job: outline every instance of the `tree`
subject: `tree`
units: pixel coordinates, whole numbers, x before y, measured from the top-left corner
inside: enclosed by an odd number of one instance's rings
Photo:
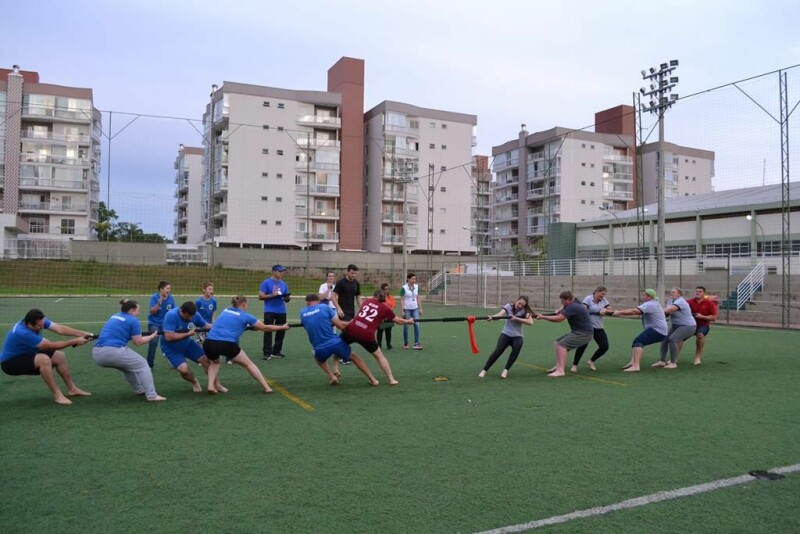
[[[157,233],[145,233],[141,227],[141,223],[127,222],[118,222],[119,217],[113,209],[108,209],[104,202],[100,201],[98,211],[98,222],[95,229],[98,240],[105,241],[139,242],[156,243],[161,243],[170,242],[167,238]]]
[[[105,241],[118,241],[118,227],[117,222],[118,216],[114,209],[108,209],[103,201],[99,201],[98,218],[98,222],[95,228],[95,230],[98,240]]]

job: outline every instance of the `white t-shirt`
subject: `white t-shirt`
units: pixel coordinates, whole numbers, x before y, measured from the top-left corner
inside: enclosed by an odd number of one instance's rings
[[[320,299],[327,299],[328,306],[335,309],[335,305],[332,299],[333,288],[335,284],[330,285],[326,282],[319,287],[318,294],[321,295]]]
[[[401,296],[402,300],[402,310],[413,310],[419,308],[418,296],[419,290],[419,286],[415,285],[413,289],[409,288],[408,283],[402,286]]]

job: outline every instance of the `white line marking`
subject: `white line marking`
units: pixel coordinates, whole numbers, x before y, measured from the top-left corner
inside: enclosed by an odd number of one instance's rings
[[[567,522],[573,520],[586,518],[598,515],[603,515],[614,511],[633,508],[664,501],[717,490],[722,488],[744,484],[758,479],[748,474],[735,477],[658,493],[631,499],[614,504],[577,511],[567,514],[510,526],[484,531],[478,534],[502,534],[523,531]],[[769,472],[782,474],[800,472],[800,464],[771,469]]]
[[[63,300],[63,298],[60,298],[56,300],[53,302],[57,303]]]

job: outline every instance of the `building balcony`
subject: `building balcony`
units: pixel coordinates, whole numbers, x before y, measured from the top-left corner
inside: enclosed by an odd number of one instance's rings
[[[494,160],[492,167],[493,172],[497,173],[510,168],[519,167],[519,157],[513,158],[502,161]]]
[[[618,183],[624,183],[631,184],[633,181],[633,175],[629,173],[613,173],[603,172],[602,175],[604,181],[610,181]]]
[[[404,220],[404,214],[401,212],[383,212],[381,218],[381,222],[384,224],[395,224],[393,225],[403,224]],[[419,219],[418,213],[407,213],[405,216],[405,222],[410,223],[417,223]]]
[[[394,191],[393,192],[391,187],[385,187],[383,191],[382,200],[387,201],[399,202],[402,203],[404,199],[408,202],[417,203],[419,194],[417,188],[410,188],[404,193],[401,186],[395,186]]]
[[[497,205],[514,202],[519,202],[519,194],[509,194],[507,195],[500,195],[495,198],[495,205]]]
[[[632,201],[633,199],[633,192],[629,191],[603,191],[603,197],[617,200]]]
[[[512,212],[500,213],[496,213],[494,219],[496,221],[503,221],[518,220],[518,212],[510,211]]]
[[[419,158],[419,151],[414,149],[397,147],[393,145],[384,145],[383,150],[384,155],[388,158],[397,157],[402,157]]]
[[[295,142],[298,147],[318,149],[323,148],[333,148],[337,149],[341,147],[341,143],[339,140],[329,139],[320,139],[301,137],[296,138]]]
[[[340,170],[339,163],[329,163],[314,161],[295,161],[295,170],[307,172],[324,171],[332,171],[337,172]]]
[[[29,234],[45,236],[61,236],[68,237],[77,235],[74,228],[36,224],[29,225]]]
[[[58,119],[68,121],[76,121],[89,123],[93,122],[92,112],[89,110],[71,110],[60,108],[37,105],[27,105],[22,107],[22,118],[34,120],[41,119]]]
[[[339,196],[340,192],[340,187],[337,185],[326,185],[304,184],[295,184],[295,192],[302,195],[307,194],[315,196]]]
[[[538,236],[545,235],[547,231],[547,225],[539,225],[537,226],[528,226],[527,229],[526,235],[531,235]]]
[[[47,202],[20,202],[19,209],[21,211],[34,211],[38,212],[42,211],[47,212],[57,212],[64,213],[68,212],[72,213],[85,214],[87,211],[86,205],[83,206],[71,204],[67,205],[63,204],[58,204]]]
[[[388,124],[385,124],[383,128],[385,133],[396,134],[400,134],[406,136],[414,137],[418,138],[420,134],[419,128],[412,128],[408,126]]]
[[[556,186],[548,189],[544,188],[531,189],[527,191],[527,199],[529,200],[548,197],[549,196],[560,195],[560,186]]]
[[[19,187],[22,189],[35,189],[40,188],[49,190],[54,189],[65,189],[85,191],[89,186],[88,181],[72,180],[66,180],[43,178],[33,178],[21,177],[19,180]]]
[[[624,163],[631,164],[632,166],[633,161],[633,157],[629,156],[617,155],[612,154],[608,154],[603,156],[603,162]]]
[[[42,155],[40,154],[28,153],[20,155],[20,161],[23,163],[42,163],[62,165],[85,166],[89,166],[91,162],[89,158],[78,158],[62,156]]]
[[[295,207],[295,215],[300,218],[309,218],[334,219],[338,219],[340,214],[338,209],[309,209],[305,207]]]
[[[296,118],[296,122],[301,125],[324,129],[341,129],[341,117],[334,117],[315,115],[298,115]]]
[[[295,239],[299,242],[303,243],[309,241],[313,243],[326,242],[339,242],[339,233],[323,232],[310,232],[295,231]]]
[[[75,143],[91,145],[92,139],[88,134],[56,134],[52,132],[44,132],[32,130],[27,130],[23,129],[21,132],[21,138],[27,140],[40,140],[52,142]]]
[[[404,242],[403,236],[393,235],[382,235],[381,244],[388,246],[402,246]],[[416,245],[418,241],[417,236],[407,236],[405,239],[406,246],[411,245]]]

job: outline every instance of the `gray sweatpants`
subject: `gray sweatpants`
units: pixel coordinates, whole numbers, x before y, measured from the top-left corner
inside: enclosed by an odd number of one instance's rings
[[[687,339],[694,335],[696,330],[696,325],[689,325],[685,326],[672,326],[667,337],[661,342],[660,353],[660,361],[666,361],[666,357],[667,349],[669,349],[670,359],[670,363],[676,363],[678,356],[678,343]]]
[[[125,345],[124,347],[93,347],[92,356],[95,363],[100,366],[118,369],[122,372],[136,394],[143,394],[149,399],[157,398],[152,372],[146,359]]]

